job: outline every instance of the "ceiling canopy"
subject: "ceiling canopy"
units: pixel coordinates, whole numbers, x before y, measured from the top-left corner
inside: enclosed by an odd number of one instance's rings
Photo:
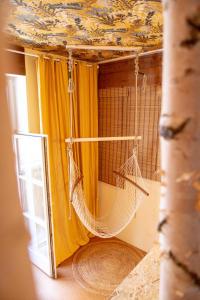
[[[133,47],[137,51],[146,51],[154,49],[161,48],[163,20],[162,19],[162,5],[160,0],[62,0],[10,0],[12,4],[11,12],[7,28],[9,40],[13,43],[21,46],[64,54],[66,45],[78,45],[125,46]],[[116,56],[128,54],[124,52],[96,51],[75,50],[74,55],[82,59],[86,59],[96,61],[105,59]]]

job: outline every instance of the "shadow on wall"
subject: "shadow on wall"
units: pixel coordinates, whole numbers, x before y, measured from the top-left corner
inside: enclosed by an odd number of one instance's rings
[[[147,189],[150,194],[148,198],[143,201],[129,225],[116,237],[143,250],[147,252],[152,248],[154,242],[158,240],[157,227],[159,216],[160,189],[160,182],[144,179]],[[99,182],[99,195],[100,209],[102,214],[104,214],[108,211],[111,204],[114,201],[116,193],[116,187],[103,182]],[[118,217],[116,215],[116,220]]]

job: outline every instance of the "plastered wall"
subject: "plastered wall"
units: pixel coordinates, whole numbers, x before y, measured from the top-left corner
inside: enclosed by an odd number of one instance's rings
[[[117,237],[122,240],[131,244],[143,250],[148,252],[153,245],[153,243],[158,239],[157,232],[158,216],[159,212],[160,190],[160,183],[155,181],[149,180],[145,180],[146,187],[149,193],[149,197],[144,200],[141,204],[135,216],[130,223]],[[100,211],[103,216],[109,209],[111,204],[115,199],[117,191],[116,187],[103,182],[99,182],[99,193]],[[116,214],[115,219],[120,218]]]
[[[148,139],[148,140],[145,146],[142,150],[142,160],[139,159],[140,168],[142,167],[143,176],[150,179],[144,179],[147,186],[148,191],[150,195],[141,205],[135,216],[129,225],[118,236],[118,238],[144,250],[149,251],[153,244],[157,239],[157,229],[159,209],[160,193],[160,181],[149,180],[154,178],[159,165],[155,167],[152,163],[153,159],[151,158],[157,153],[156,149],[152,150],[149,155],[144,156],[144,151],[153,149],[152,145],[155,145],[155,139],[152,134],[150,139],[148,129],[141,134],[143,140]],[[125,61],[106,64],[100,66],[98,83],[99,89],[99,100],[100,98],[102,89],[106,91],[110,89],[123,89],[127,87],[134,87],[135,83],[134,64],[134,60],[123,60]],[[161,87],[162,75],[162,55],[158,54],[140,57],[139,62],[139,68],[141,73],[147,75],[147,78],[150,85]],[[99,190],[100,208],[103,216],[109,209],[116,196],[116,187],[104,182],[99,182]],[[152,105],[154,104],[156,95],[151,88],[149,92],[148,86],[145,93],[145,103],[143,107],[145,112],[153,110]],[[151,172],[151,176],[145,176],[147,166]],[[142,118],[139,126],[144,126],[144,121]],[[154,122],[154,130],[158,129],[158,125]],[[112,95],[111,101],[116,101],[116,97]],[[149,121],[153,118],[149,113]],[[145,128],[149,129],[149,124],[147,124]],[[111,162],[108,168],[112,167]],[[143,83],[139,81],[139,86]],[[151,100],[148,103],[147,98]],[[109,122],[106,126],[110,126]],[[115,218],[119,218],[119,216],[115,216]],[[156,109],[159,110],[160,106]],[[99,117],[105,117],[100,115]],[[100,169],[102,166],[100,163]]]

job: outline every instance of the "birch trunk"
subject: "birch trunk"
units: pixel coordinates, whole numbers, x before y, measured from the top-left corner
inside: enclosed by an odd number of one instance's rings
[[[163,253],[163,258],[161,264],[161,272],[160,299],[165,300],[184,299],[193,300],[200,299],[200,0],[169,0],[164,2],[164,46],[163,101],[162,114],[160,127],[161,141],[162,165],[161,220],[158,228],[160,232],[161,246]]]
[[[17,180],[16,180],[14,156],[12,142],[12,136],[10,119],[7,100],[6,97],[5,68],[10,62],[5,53],[6,43],[5,45],[3,30],[3,21],[5,17],[7,8],[9,5],[8,1],[0,1],[0,266],[1,270],[0,275],[0,299],[11,300],[35,300],[36,298],[31,270],[31,266],[28,257],[27,249],[28,241],[28,235],[25,229],[23,218],[20,207],[18,196]]]

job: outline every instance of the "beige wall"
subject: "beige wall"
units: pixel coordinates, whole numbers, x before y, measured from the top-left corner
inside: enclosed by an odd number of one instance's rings
[[[145,182],[150,196],[142,202],[135,216],[131,222],[118,236],[118,238],[135,246],[145,251],[149,251],[157,237],[157,229],[159,209],[160,193],[160,183],[155,181],[145,179]],[[99,188],[100,210],[103,215],[109,208],[116,195],[116,188],[108,184],[99,181]],[[118,218],[118,216],[115,217]]]

